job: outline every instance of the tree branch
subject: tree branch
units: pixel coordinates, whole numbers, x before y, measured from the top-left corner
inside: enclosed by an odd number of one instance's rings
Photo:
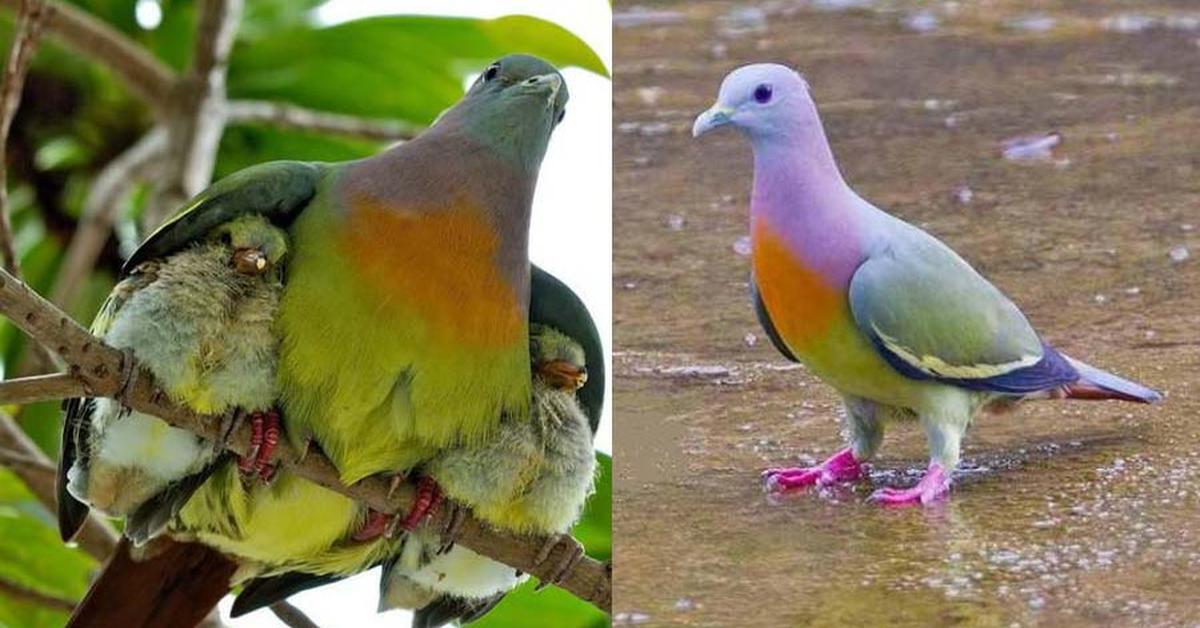
[[[93,395],[116,398],[131,409],[158,417],[173,426],[193,432],[211,441],[221,441],[221,417],[202,415],[169,401],[148,372],[143,371],[124,354],[92,336],[58,309],[11,275],[0,272],[0,312],[26,333],[53,348],[70,366],[70,373],[79,378]],[[350,497],[377,511],[388,513],[408,512],[414,502],[415,490],[410,485],[391,492],[388,480],[375,475],[348,486],[342,484],[337,469],[329,459],[315,451],[301,457],[284,439],[278,444],[275,457],[298,476]],[[471,515],[466,515],[457,542],[483,555],[548,581],[572,549],[565,544],[556,545],[545,560],[538,561],[540,550],[555,539],[544,536],[520,536],[491,528]],[[586,556],[559,586],[607,612],[611,609],[611,574],[606,566]],[[244,422],[227,442],[228,449],[240,455],[249,451],[251,425]],[[442,508],[426,523],[438,529],[448,523],[450,508]]]
[[[22,0],[11,47],[0,86],[0,254],[4,267],[15,276],[20,277],[20,259],[15,249],[7,182],[7,145],[12,122],[20,103],[25,80],[42,28],[54,11],[39,0]],[[29,349],[38,367],[43,368],[54,364],[52,356],[35,341]]]
[[[46,16],[46,9],[39,0],[23,0],[0,87],[0,147],[6,147],[12,122],[20,103],[26,75]],[[0,256],[6,269],[20,277],[19,260],[14,247],[10,210],[7,191],[7,159],[0,159]]]
[[[87,393],[83,382],[71,375],[64,373],[57,374],[40,375],[4,381],[0,381],[0,399],[4,399],[6,404],[24,404],[83,396]]]
[[[47,608],[70,613],[76,605],[73,601],[42,593],[4,579],[0,579],[0,593],[17,600],[30,603]]]
[[[266,101],[248,100],[234,100],[227,104],[227,120],[229,124],[263,123],[289,129],[312,131],[387,141],[399,141],[412,139],[418,132],[413,126],[390,121],[369,119],[354,116],[318,111],[290,104]]]
[[[21,457],[22,462],[10,467],[11,471],[21,478],[36,498],[51,512],[56,512],[56,472],[46,473],[45,468],[54,469],[53,463],[8,415],[0,413],[0,447]],[[79,545],[98,561],[104,561],[116,546],[117,536],[113,529],[93,514],[88,519],[76,539]]]
[[[65,311],[72,311],[80,290],[102,252],[124,201],[135,183],[146,176],[158,164],[157,160],[167,151],[167,133],[164,127],[156,127],[107,164],[95,178],[84,202],[81,222],[72,238],[54,285],[51,300]]]
[[[270,605],[269,608],[281,622],[292,628],[319,628],[319,626],[298,608],[285,600]]]
[[[123,80],[130,89],[160,113],[166,110],[176,75],[171,69],[126,36],[107,24],[82,10],[65,3],[46,0],[45,4],[50,11],[46,24],[47,30],[58,40],[86,57],[97,60]],[[25,0],[0,0],[0,4],[14,10],[19,10]]]
[[[158,226],[168,213],[204,189],[210,183],[220,141],[225,125],[226,79],[227,63],[243,8],[243,0],[203,0],[199,5],[199,16],[191,70],[179,81],[167,120],[169,148],[165,184],[155,195],[155,200],[146,208],[142,225],[148,230]]]
[[[10,468],[10,469],[19,467],[23,468],[52,480],[56,471],[55,467],[44,460],[37,457],[27,455],[17,451],[0,447],[0,465]]]

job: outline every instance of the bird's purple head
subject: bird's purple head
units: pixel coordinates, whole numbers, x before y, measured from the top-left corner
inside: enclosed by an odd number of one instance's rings
[[[697,137],[720,126],[731,125],[754,140],[792,136],[806,128],[821,127],[806,81],[794,69],[778,64],[755,64],[741,67],[728,74],[721,85],[716,103],[696,118],[693,128],[693,136]]]

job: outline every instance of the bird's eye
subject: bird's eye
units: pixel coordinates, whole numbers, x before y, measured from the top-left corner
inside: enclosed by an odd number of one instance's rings
[[[487,68],[483,76],[485,81],[490,81],[496,78],[499,74],[500,68],[500,64],[493,64]]]
[[[755,89],[753,94],[755,101],[761,104],[765,104],[771,100],[773,92],[772,87],[768,84],[760,84]]]
[[[557,123],[561,123],[565,117],[565,109],[564,109],[559,112],[559,114],[557,118]]]

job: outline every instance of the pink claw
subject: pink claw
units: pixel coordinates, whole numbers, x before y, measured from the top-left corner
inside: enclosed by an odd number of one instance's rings
[[[862,465],[854,457],[851,449],[847,448],[837,453],[818,466],[805,468],[776,468],[768,469],[761,474],[768,491],[779,491],[811,486],[827,486],[840,482],[849,482],[861,479],[863,472]]]
[[[944,468],[936,462],[931,462],[926,473],[916,485],[908,489],[900,489],[887,487],[879,489],[871,495],[870,500],[887,506],[905,506],[921,504],[928,504],[942,499],[948,494],[950,486],[950,479]]]

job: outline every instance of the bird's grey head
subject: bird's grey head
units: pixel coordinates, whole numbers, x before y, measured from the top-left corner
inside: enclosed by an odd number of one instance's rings
[[[755,140],[789,136],[814,126],[819,129],[820,125],[807,83],[799,73],[789,67],[777,64],[755,64],[738,68],[727,75],[721,85],[716,103],[696,118],[693,128],[693,136],[697,137],[718,127],[730,125]]]
[[[507,158],[515,160],[521,165],[536,170],[543,157],[552,131],[563,119],[569,92],[559,71],[546,61],[530,55],[514,54],[503,57],[487,66],[469,89],[463,99],[440,118],[435,125],[459,126],[475,139],[492,147]]]

